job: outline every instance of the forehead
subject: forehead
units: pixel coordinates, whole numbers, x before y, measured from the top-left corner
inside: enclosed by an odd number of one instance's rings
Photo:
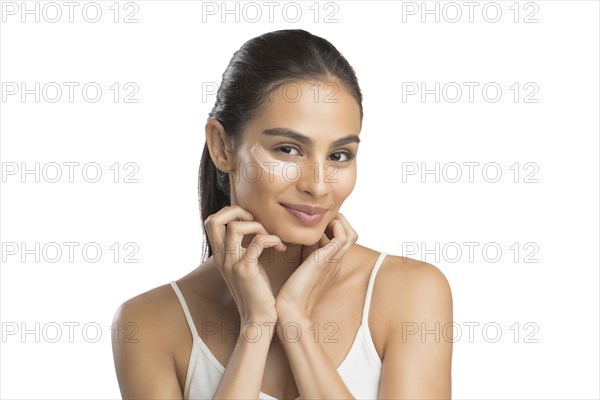
[[[264,103],[262,110],[248,125],[246,133],[250,135],[259,135],[263,129],[285,127],[311,137],[317,142],[322,139],[328,141],[340,136],[356,135],[360,133],[361,126],[359,105],[355,99],[338,80],[324,81],[297,81],[291,81],[270,92]]]

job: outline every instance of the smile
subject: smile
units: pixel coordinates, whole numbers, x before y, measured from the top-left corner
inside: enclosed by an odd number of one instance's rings
[[[321,208],[315,207],[302,206],[289,205],[281,204],[289,213],[297,218],[301,222],[305,225],[309,226],[313,226],[319,223],[323,218],[327,210]],[[300,207],[301,207],[305,210],[299,210]]]

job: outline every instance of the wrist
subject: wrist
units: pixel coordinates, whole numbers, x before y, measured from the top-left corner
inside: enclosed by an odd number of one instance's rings
[[[302,310],[296,308],[286,307],[281,306],[277,308],[278,323],[286,323],[295,322],[300,324],[308,322],[310,325],[310,319],[308,314]]]
[[[276,328],[276,322],[272,321],[247,320],[241,322],[240,331],[238,339],[238,342],[250,343],[265,342],[270,343],[274,335]]]
[[[298,312],[291,312],[279,317],[277,324],[277,333],[278,337],[282,343],[285,341],[295,341],[302,336],[310,332],[310,328],[312,323],[308,317]]]

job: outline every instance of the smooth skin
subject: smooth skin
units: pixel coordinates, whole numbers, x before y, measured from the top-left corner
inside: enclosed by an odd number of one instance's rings
[[[201,338],[226,369],[214,398],[258,398],[259,390],[277,398],[354,398],[336,370],[348,353],[359,328],[369,276],[379,252],[356,243],[358,235],[339,209],[354,187],[356,180],[358,143],[350,142],[331,148],[334,141],[347,136],[359,136],[361,128],[359,106],[341,84],[332,77],[325,82],[297,82],[303,93],[292,102],[285,87],[275,92],[260,112],[245,128],[242,141],[234,154],[221,124],[213,119],[206,123],[206,142],[215,165],[230,174],[231,204],[210,216],[204,223],[214,255],[177,282],[185,298]],[[379,399],[447,399],[451,397],[452,319],[452,295],[447,279],[435,265],[404,257],[387,255],[375,279],[368,324],[382,364]],[[179,302],[170,285],[163,285],[123,302],[113,320],[121,330],[112,344],[116,370],[122,398],[182,399],[192,345],[192,338]],[[258,141],[277,161],[316,166],[303,172],[299,179],[264,174],[258,179],[248,177],[248,167],[254,161],[249,150]],[[281,203],[317,205],[327,210],[322,221],[314,226],[302,225]],[[308,144],[294,138],[262,134],[263,130],[282,127],[296,131],[313,141]],[[298,324],[302,333],[299,340],[290,340],[281,327],[291,323]],[[324,101],[332,91],[336,102]]]

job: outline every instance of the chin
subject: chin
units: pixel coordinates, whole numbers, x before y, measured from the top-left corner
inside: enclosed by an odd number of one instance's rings
[[[310,232],[302,233],[297,230],[296,229],[294,233],[279,235],[283,242],[308,246],[312,245],[320,240],[324,232],[318,229],[314,229]]]

